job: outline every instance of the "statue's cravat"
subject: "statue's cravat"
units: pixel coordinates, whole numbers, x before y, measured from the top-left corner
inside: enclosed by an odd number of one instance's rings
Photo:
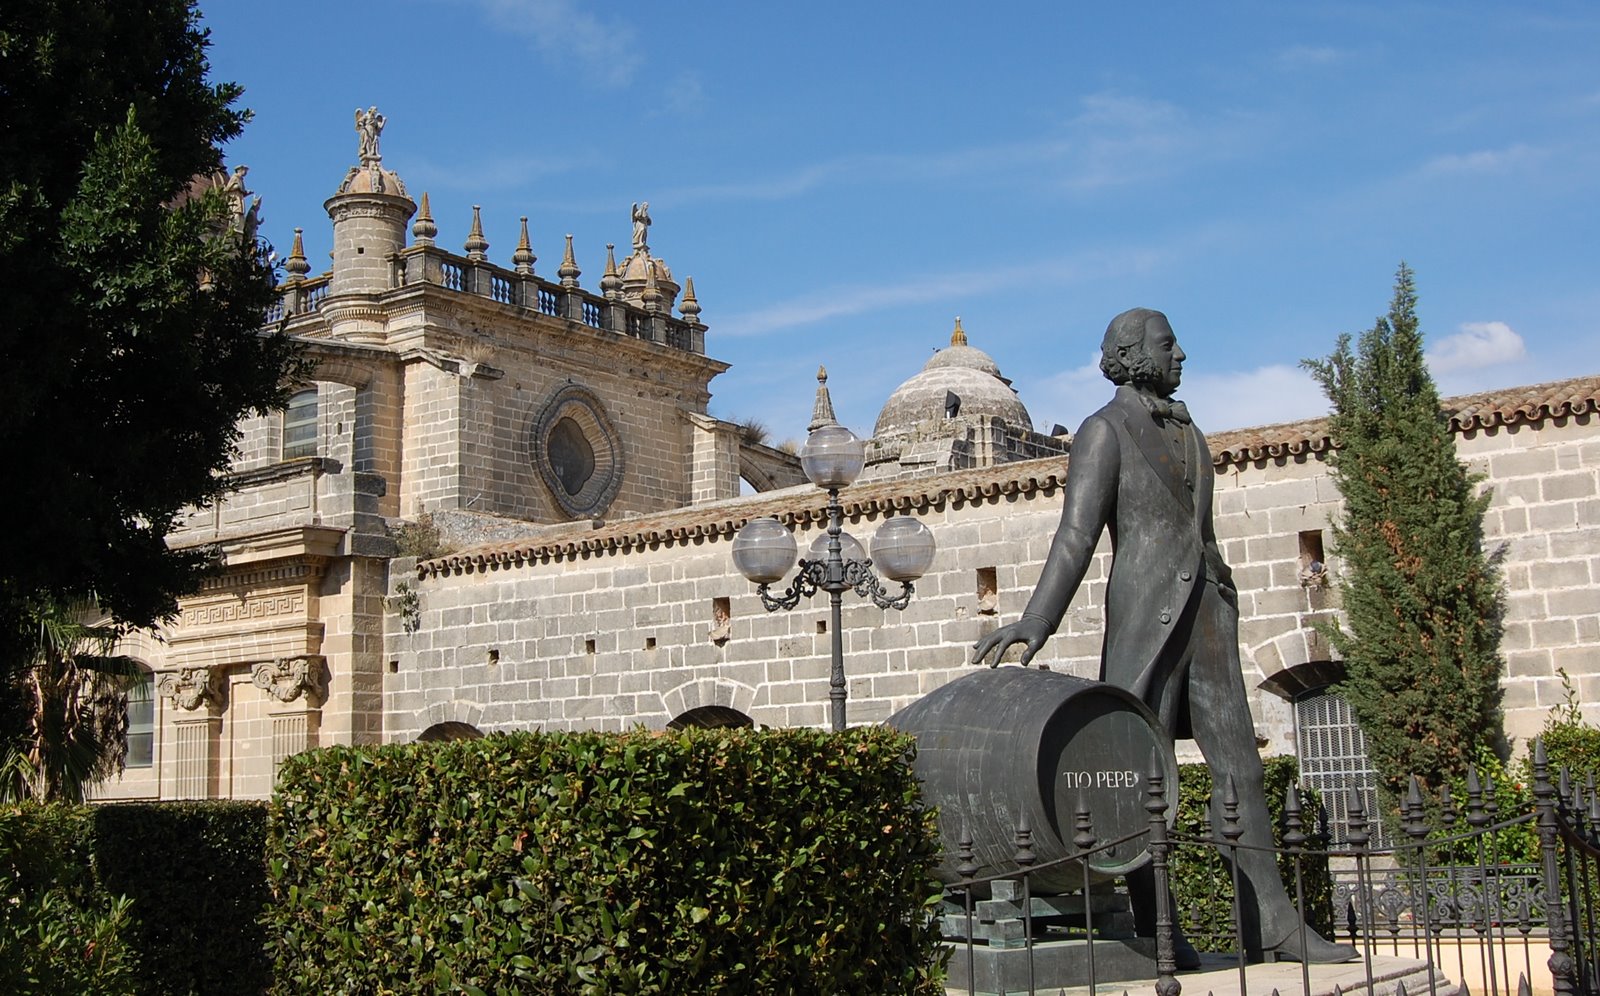
[[[1184,424],[1192,423],[1191,417],[1185,403],[1180,401],[1159,398],[1141,394],[1140,398],[1155,420],[1159,423],[1169,419]]]

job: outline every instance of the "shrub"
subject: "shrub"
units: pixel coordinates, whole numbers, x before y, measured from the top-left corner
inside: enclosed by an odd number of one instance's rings
[[[109,894],[94,878],[90,857],[92,841],[90,812],[82,806],[32,806],[0,808],[0,992],[25,996],[130,996],[135,993],[137,960],[127,935],[129,901]]]
[[[268,896],[264,858],[267,807],[262,803],[212,801],[121,804],[94,808],[94,852],[99,879],[107,890],[133,900],[126,935],[146,967],[135,990],[143,996],[186,996],[191,993],[221,996],[258,996],[270,985],[270,968],[259,918]]]
[[[180,995],[257,996],[270,984],[258,916],[267,894],[263,854],[267,808],[261,803],[198,802],[129,804],[99,807],[56,805],[0,809],[0,993]]]
[[[1188,845],[1175,848],[1171,865],[1172,887],[1184,930],[1199,949],[1219,952],[1236,950],[1233,926],[1233,879],[1216,847]],[[1178,809],[1175,833],[1219,840],[1221,827],[1206,827],[1212,785],[1211,770],[1204,764],[1180,765]],[[1309,855],[1301,860],[1305,897],[1303,909],[1308,925],[1327,936],[1332,937],[1332,881],[1326,856]],[[1277,845],[1283,846],[1283,819],[1288,787],[1298,776],[1298,765],[1293,757],[1281,756],[1265,760],[1265,791]],[[1301,790],[1306,834],[1315,833],[1314,817],[1320,802],[1312,791]],[[1279,870],[1292,900],[1296,894],[1294,861],[1290,855],[1279,855]]]
[[[603,993],[832,992],[940,993],[940,953],[929,907],[938,892],[928,876],[937,848],[934,814],[920,806],[917,782],[906,760],[913,741],[890,730],[864,728],[836,736],[812,731],[688,730],[669,734],[512,734],[465,741],[312,751],[285,762],[272,810],[267,856],[274,900],[266,915],[278,987],[285,993],[411,991],[420,986],[468,992]]]

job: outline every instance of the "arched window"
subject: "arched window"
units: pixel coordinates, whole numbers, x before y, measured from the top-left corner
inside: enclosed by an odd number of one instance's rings
[[[153,756],[155,705],[152,674],[141,669],[141,673],[128,688],[126,711],[127,722],[125,767],[130,768],[147,768],[153,765]]]
[[[313,388],[296,393],[291,397],[284,414],[282,446],[282,458],[286,460],[317,455],[318,443],[318,391]]]
[[[1350,800],[1352,791],[1359,796],[1367,815],[1373,846],[1388,846],[1379,811],[1378,777],[1369,760],[1365,736],[1354,718],[1348,703],[1329,686],[1300,696],[1295,700],[1296,736],[1301,780],[1303,784],[1318,791],[1328,815],[1329,828],[1333,846],[1342,846],[1348,840]]]

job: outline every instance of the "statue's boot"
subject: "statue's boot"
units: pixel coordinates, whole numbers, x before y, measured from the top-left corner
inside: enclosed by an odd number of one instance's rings
[[[1155,938],[1157,934],[1154,869],[1147,865],[1126,875],[1134,921],[1135,934],[1140,937]],[[1178,970],[1193,970],[1201,967],[1201,959],[1197,950],[1184,934],[1181,928],[1176,906],[1169,894],[1169,921],[1172,925],[1173,950],[1175,965]]]
[[[1263,953],[1267,961],[1281,961],[1304,962],[1316,964],[1334,964],[1352,961],[1357,957],[1357,950],[1351,946],[1330,941],[1308,926],[1304,930],[1304,938],[1298,926],[1277,944],[1264,948]]]
[[[1251,960],[1307,962],[1317,964],[1333,964],[1351,961],[1358,955],[1354,947],[1328,940],[1308,925],[1304,926],[1284,887],[1272,853],[1264,850],[1240,849],[1238,859],[1242,887],[1247,897],[1254,897],[1255,903],[1246,905],[1246,911],[1256,911],[1255,923],[1248,915],[1244,926],[1247,950]],[[1276,943],[1265,943],[1268,937],[1280,938]]]

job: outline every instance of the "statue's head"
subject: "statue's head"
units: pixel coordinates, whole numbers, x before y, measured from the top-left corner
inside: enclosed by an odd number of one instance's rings
[[[1101,370],[1113,384],[1149,385],[1163,389],[1161,393],[1168,393],[1176,387],[1175,378],[1180,370],[1163,371],[1146,343],[1150,333],[1171,335],[1170,325],[1164,313],[1146,308],[1133,308],[1116,316],[1109,324],[1102,342]]]

